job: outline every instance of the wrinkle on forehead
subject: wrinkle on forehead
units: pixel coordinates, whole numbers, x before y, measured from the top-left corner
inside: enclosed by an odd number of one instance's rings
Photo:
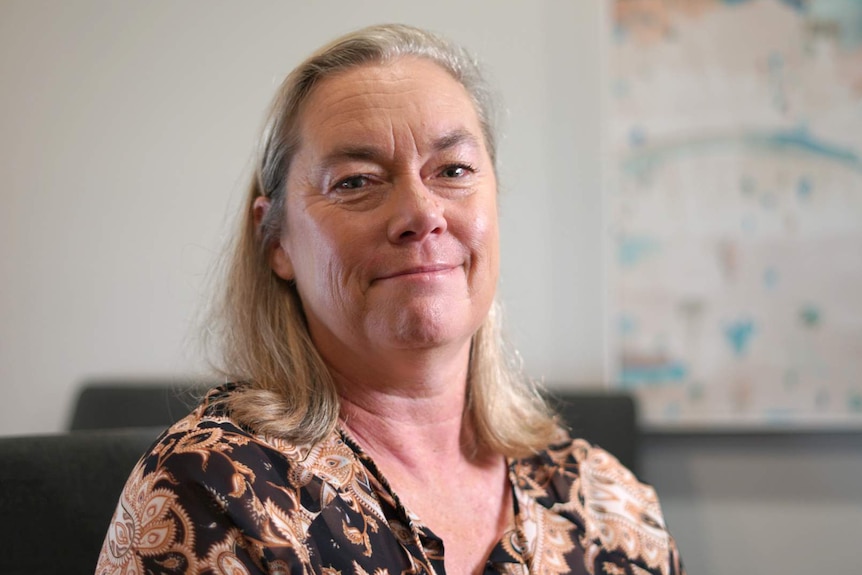
[[[325,155],[320,161],[320,168],[325,169],[342,161],[356,160],[379,161],[385,152],[372,145],[363,143],[358,145],[350,144],[335,148]],[[480,141],[470,132],[463,129],[455,129],[430,141],[430,151],[439,152],[460,146],[475,149],[480,148]]]
[[[480,130],[473,139],[481,138],[481,129],[475,109],[467,91],[449,73],[432,62],[417,58],[402,58],[391,63],[362,66],[345,71],[324,80],[316,86],[310,95],[300,121],[302,140],[335,141],[358,147],[371,145],[387,149],[391,154],[398,147],[407,147],[416,150],[432,147],[442,134],[459,131],[472,132],[469,127]],[[431,102],[427,97],[427,87],[430,78],[438,87]],[[459,121],[460,125],[452,125],[453,117]]]

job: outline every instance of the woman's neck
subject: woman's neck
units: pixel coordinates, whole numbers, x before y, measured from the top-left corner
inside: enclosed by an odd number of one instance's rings
[[[475,453],[472,431],[464,423],[470,348],[468,339],[446,345],[415,349],[371,350],[364,354],[356,354],[343,347],[335,350],[325,346],[320,351],[331,373],[341,399],[341,419],[343,427],[377,460],[382,457],[391,458],[411,469],[431,460],[452,463],[465,454]]]
[[[366,451],[376,459],[391,459],[408,469],[427,468],[429,460],[445,466],[470,455],[474,443],[471,431],[464,423],[466,388],[466,372],[455,381],[432,383],[425,381],[399,387],[375,385],[371,386],[356,382],[337,381],[341,398],[341,421],[346,431],[355,438]]]

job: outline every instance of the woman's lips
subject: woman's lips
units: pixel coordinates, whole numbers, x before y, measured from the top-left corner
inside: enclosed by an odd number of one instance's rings
[[[460,266],[451,264],[428,264],[400,269],[396,271],[387,273],[379,277],[375,281],[400,278],[408,279],[412,277],[420,278],[423,276],[432,276],[445,274]]]

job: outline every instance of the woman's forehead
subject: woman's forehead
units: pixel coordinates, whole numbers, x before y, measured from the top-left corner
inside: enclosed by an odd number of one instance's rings
[[[307,143],[333,145],[358,145],[376,140],[390,140],[394,146],[400,139],[412,139],[418,146],[439,147],[441,141],[456,137],[465,142],[482,140],[481,126],[472,101],[466,89],[445,70],[430,60],[404,57],[385,64],[370,64],[352,68],[321,81],[313,90],[306,101],[300,120],[301,140]]]

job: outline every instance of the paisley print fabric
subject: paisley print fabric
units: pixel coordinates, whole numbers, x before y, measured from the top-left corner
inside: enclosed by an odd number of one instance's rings
[[[253,433],[234,422],[216,400],[237,389],[230,385],[214,389],[194,412],[167,430],[134,469],[122,494],[98,560],[96,575],[199,574],[443,575],[445,544],[401,503],[371,459],[343,432],[337,431],[315,446],[300,446]],[[676,575],[684,573],[674,542],[666,530],[654,490],[640,483],[608,453],[585,442],[566,438],[535,456],[509,462],[515,519],[486,561],[485,574]]]

